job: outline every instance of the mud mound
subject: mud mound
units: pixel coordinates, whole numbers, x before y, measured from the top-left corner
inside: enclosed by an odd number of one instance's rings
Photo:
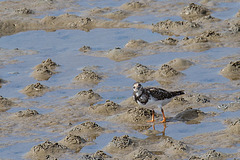
[[[8,82],[0,78],[0,88],[1,88],[3,84],[4,84]]]
[[[240,134],[240,119],[237,120],[231,123],[227,129],[227,132],[231,134],[238,135]]]
[[[74,78],[74,82],[78,83],[89,84],[98,84],[102,79],[102,77],[98,75],[98,74],[91,70],[87,69],[83,69],[82,72],[83,73],[81,73]]]
[[[190,159],[188,160],[216,160],[223,159],[227,158],[226,155],[220,152],[218,152],[215,150],[211,150],[206,153],[200,156],[194,156],[190,157]]]
[[[59,141],[59,143],[69,148],[70,149],[74,150],[78,152],[83,148],[86,142],[86,140],[85,139],[80,137],[80,136],[73,135],[69,134],[71,135],[67,135],[63,140]]]
[[[85,160],[85,159],[88,160],[102,160],[110,158],[113,158],[102,151],[100,150],[99,149],[96,153],[89,155],[90,154],[84,155],[82,159]]]
[[[80,17],[75,15],[67,14],[62,14],[64,15],[54,16],[47,16],[40,20],[40,24],[44,26],[48,25],[48,28],[55,28],[62,29],[68,27],[66,28],[76,29],[80,29],[85,31],[89,31],[96,26],[96,24],[94,20],[88,17]]]
[[[136,55],[138,54],[133,51],[128,49],[122,48],[124,49],[118,48],[117,48],[110,50],[107,54],[107,56],[108,58],[118,62],[121,61],[128,60],[132,58],[138,56]]]
[[[74,97],[70,99],[69,103],[72,104],[79,104],[77,103],[84,104],[88,104],[92,105],[101,100],[103,98],[97,93],[96,93],[91,89],[87,91],[81,91],[77,93]]]
[[[120,110],[121,106],[116,103],[112,102],[114,101],[106,100],[107,101],[103,104],[99,104],[92,106],[89,107],[89,111],[95,114],[98,114],[107,116],[115,114]]]
[[[235,34],[240,32],[240,21],[232,21],[234,22],[230,22],[229,25],[229,31]]]
[[[125,112],[119,115],[117,119],[123,122],[134,123],[146,123],[147,120],[151,120],[150,119],[152,115],[152,110],[146,108],[138,107],[134,107],[136,108],[132,108]]]
[[[50,59],[48,59],[44,61],[42,61],[42,63],[35,66],[34,69],[38,69],[46,67],[47,69],[52,70],[56,69],[56,67],[60,66],[54,62],[49,58]]]
[[[240,110],[240,97],[236,98],[236,101],[235,102],[225,103],[218,105],[218,108],[223,110],[226,111],[236,111]]]
[[[85,139],[90,140],[96,139],[96,137],[98,137],[104,129],[97,124],[93,122],[88,122],[90,121],[83,123],[74,127],[70,130],[68,134],[70,135],[79,136],[80,136]]]
[[[34,71],[33,71],[32,75],[36,80],[41,81],[48,80],[52,75],[58,73],[54,71],[59,65],[58,65],[50,59],[48,59],[44,61],[40,64],[34,67]]]
[[[143,40],[139,39],[140,40],[131,40],[126,44],[125,45],[126,48],[139,49],[141,49],[147,46],[148,42],[147,42]]]
[[[106,151],[110,153],[122,153],[126,154],[126,152],[128,152],[132,150],[133,150],[133,148],[137,146],[137,142],[136,139],[135,139],[131,137],[131,138],[127,135],[123,135],[125,136],[117,137],[118,136],[113,137],[112,141],[106,146]]]
[[[179,97],[174,97],[173,100],[180,101],[178,100],[182,101],[186,101],[185,100],[189,102],[190,103],[201,103],[203,104],[208,103],[210,102],[210,98],[204,95],[200,94],[185,94],[181,96],[185,99],[180,98],[182,99],[177,98]]]
[[[201,17],[206,16],[210,14],[210,10],[200,5],[198,5],[194,3],[190,3],[186,8],[185,6],[180,14],[183,19],[187,20],[192,21]]]
[[[87,52],[92,50],[90,46],[84,46],[80,48],[79,51],[82,52]]]
[[[120,103],[120,105],[124,106],[125,107],[131,106],[138,107],[139,105],[134,101],[133,97],[130,97]]]
[[[146,3],[142,3],[142,2],[137,1],[135,2],[130,2],[126,3],[119,7],[122,8],[120,9],[134,11],[142,9],[148,6]]]
[[[193,62],[190,61],[185,59],[177,58],[173,60],[172,60],[169,62],[167,64],[175,69],[175,70],[180,71],[184,70],[188,68],[193,65]]]
[[[208,41],[208,39],[204,37],[198,36],[192,38],[186,37],[179,42],[179,46],[180,44],[184,50],[189,51],[194,51],[199,52],[207,50],[211,48],[211,46],[207,43]]]
[[[236,17],[240,17],[240,10],[239,10],[236,15]]]
[[[188,107],[195,108],[199,108],[200,106],[202,107],[209,106],[209,101],[210,103],[211,98],[201,94],[185,94],[183,95],[182,95],[175,97],[167,104],[166,111],[168,111],[176,114],[183,111],[184,110]],[[195,112],[194,109],[193,112]],[[197,113],[196,115],[198,115]],[[177,106],[179,107],[176,107]],[[191,110],[190,111],[191,113]]]
[[[170,138],[166,138],[159,143],[156,147],[161,149],[164,153],[164,158],[165,158],[169,159],[167,158],[171,157],[171,159],[184,159],[189,155],[188,151],[189,153],[190,148],[184,143],[180,141],[176,140],[173,139],[169,137]]]
[[[225,77],[231,80],[239,80],[240,78],[240,61],[236,61],[234,62],[230,62],[226,67],[221,70],[221,74]]]
[[[2,112],[7,110],[11,108],[9,107],[15,104],[10,100],[1,96],[0,97],[0,111]]]
[[[44,95],[45,93],[49,91],[49,87],[46,86],[41,84],[42,83],[35,83],[37,84],[32,84],[25,87],[21,92],[25,94],[30,97],[36,97]]]
[[[18,117],[29,117],[37,115],[39,115],[39,113],[35,110],[28,109],[26,110],[17,112],[15,115]]]
[[[178,42],[180,42],[176,39],[170,37],[164,40],[161,40],[160,42],[166,45],[177,45]]]
[[[140,147],[140,148],[134,151],[128,155],[129,159],[138,160],[153,160],[158,159],[156,155],[155,155],[151,152],[149,150],[145,149],[142,147]]]
[[[189,124],[195,124],[200,123],[199,121],[203,119],[206,114],[198,109],[186,108],[188,109],[186,109],[182,112],[178,114],[174,117],[174,120],[181,121],[185,122]]]
[[[118,11],[111,12],[103,15],[104,17],[115,20],[122,20],[128,17],[130,14],[124,10],[116,10]]]
[[[26,8],[21,8],[14,11],[20,14],[26,14],[26,15],[30,14],[34,14],[35,12],[33,10]]]
[[[222,37],[221,33],[219,33],[216,31],[212,30],[208,30],[204,32],[199,36],[205,38],[212,41],[220,41],[218,40]]]
[[[213,23],[221,21],[222,20],[217,18],[210,16],[212,15],[206,15],[208,16],[204,16],[200,18],[193,21],[194,22],[198,24],[200,24],[204,26],[205,25],[210,24],[208,23]]]
[[[153,25],[153,27],[152,31],[160,33],[164,35],[181,35],[188,32],[188,33],[200,27],[200,25],[199,24],[185,21],[178,21],[164,20],[166,21],[161,21]]]
[[[62,154],[68,150],[67,147],[64,146],[57,143],[56,143],[49,141],[45,141],[44,143],[37,145],[31,148],[30,152],[28,153],[27,157],[30,157],[32,159],[46,159],[47,156],[51,156],[58,157]]]
[[[160,69],[157,70],[154,74],[154,79],[160,83],[171,83],[175,80],[176,80],[182,76],[184,75],[184,74],[174,69],[174,68],[167,64],[163,64]]]
[[[155,71],[151,69],[148,68],[148,67],[141,64],[137,63],[135,66],[127,71],[126,71],[130,78],[134,79],[136,81],[140,82],[144,82],[153,80],[154,76],[153,78],[153,75]]]

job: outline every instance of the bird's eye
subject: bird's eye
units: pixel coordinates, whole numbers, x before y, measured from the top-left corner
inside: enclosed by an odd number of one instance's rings
[[[132,88],[135,89],[135,86]]]

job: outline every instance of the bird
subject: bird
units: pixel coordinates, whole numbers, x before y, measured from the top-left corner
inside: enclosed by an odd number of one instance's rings
[[[166,123],[166,119],[163,108],[162,107],[171,101],[172,98],[179,95],[185,94],[183,90],[177,91],[168,91],[161,88],[153,87],[146,87],[144,88],[141,83],[137,82],[136,81],[133,85],[133,97],[134,101],[140,105],[156,105],[160,108],[162,113],[163,119],[163,120],[159,122],[164,123]],[[152,116],[152,120],[147,122],[154,122],[154,111],[153,109]]]

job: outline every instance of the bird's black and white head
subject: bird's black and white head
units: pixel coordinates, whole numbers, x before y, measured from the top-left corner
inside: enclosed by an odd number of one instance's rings
[[[135,82],[133,85],[133,91],[139,95],[142,94],[143,90],[143,86],[138,82]]]

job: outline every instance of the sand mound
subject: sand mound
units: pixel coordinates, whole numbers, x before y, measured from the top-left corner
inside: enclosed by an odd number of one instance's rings
[[[87,91],[81,91],[77,93],[74,97],[70,99],[69,103],[72,104],[88,104],[92,105],[96,103],[102,99],[102,97],[97,93],[96,93],[91,89]]]
[[[131,40],[126,44],[125,45],[126,48],[139,49],[141,49],[147,46],[148,42],[147,42],[143,40],[139,39],[140,40]]]
[[[149,160],[158,159],[156,155],[155,155],[151,152],[149,150],[142,148],[144,147],[138,147],[140,148],[134,151],[128,155],[126,156],[130,158],[128,159],[139,160]]]
[[[209,150],[208,152],[202,155],[198,156],[191,156],[189,160],[214,160],[225,159],[227,158],[225,154],[220,152],[218,152],[215,150]]]
[[[110,153],[122,153],[126,154],[128,151],[128,153],[134,149],[138,144],[137,143],[137,139],[132,137],[129,137],[128,135],[124,135],[120,137],[114,136],[116,137],[113,137],[112,141],[105,147],[106,151]]]
[[[146,121],[151,119],[152,114],[152,110],[150,109],[139,107],[134,107],[136,108],[132,108],[125,112],[119,115],[117,115],[118,117],[116,118],[118,121],[131,123],[146,123]]]
[[[186,109],[183,111],[177,114],[173,119],[179,121],[183,121],[189,124],[195,124],[200,123],[199,121],[203,119],[206,114],[198,109],[186,108],[188,109]]]
[[[180,71],[184,70],[188,68],[193,65],[193,61],[192,63],[191,61],[179,58],[176,58],[176,59],[169,61],[167,64],[175,69],[175,70]]]
[[[26,110],[17,112],[15,115],[18,117],[29,117],[37,115],[39,115],[39,113],[35,110],[28,109]]]
[[[144,82],[153,80],[154,76],[153,75],[155,71],[151,69],[148,68],[148,67],[141,64],[137,63],[135,66],[125,72],[129,75],[130,79],[131,78],[138,82]]]
[[[89,111],[95,114],[98,114],[106,116],[113,115],[117,113],[121,108],[121,106],[116,103],[112,102],[114,101],[106,100],[107,101],[103,104],[97,104],[93,106],[91,106],[89,107]]]
[[[210,14],[210,10],[200,5],[198,5],[194,3],[190,3],[186,8],[185,6],[180,14],[183,19],[187,20],[192,21],[201,17],[206,16]]]
[[[49,91],[49,87],[46,86],[41,84],[42,83],[35,83],[37,84],[32,84],[25,87],[21,92],[25,94],[30,97],[36,97],[44,95],[45,93]]]
[[[79,51],[82,52],[86,52],[91,51],[91,47],[89,46],[84,46],[80,48]]]
[[[239,80],[240,78],[240,61],[236,61],[234,62],[230,62],[226,67],[221,70],[221,74],[225,77],[231,80]]]
[[[10,109],[10,105],[11,107],[14,103],[10,100],[1,96],[0,97],[0,111],[2,112],[7,110]]]
[[[122,6],[120,6],[121,9],[126,10],[134,11],[143,9],[148,6],[148,4],[137,1],[133,2],[124,3]]]
[[[88,154],[83,156],[83,160],[86,160],[84,159],[89,160],[102,160],[110,158],[113,158],[102,151],[100,150],[98,150],[98,151],[92,154]]]
[[[128,60],[132,58],[137,56],[137,52],[136,54],[134,51],[124,48],[123,49],[119,48],[116,48],[111,50],[107,53],[107,57],[113,60],[118,62],[121,61]]]
[[[83,72],[79,74],[74,78],[74,82],[76,83],[91,84],[98,84],[102,79],[102,77],[98,75],[98,74],[91,70],[87,69],[83,69],[82,71]]]
[[[177,45],[178,42],[180,42],[176,39],[170,37],[164,40],[161,40],[160,42],[166,45]]]
[[[50,59],[48,59],[44,61],[40,64],[35,66],[32,75],[36,80],[41,81],[48,80],[53,74],[57,74],[56,73],[54,70],[60,65],[58,65]]]
[[[200,25],[199,24],[186,21],[178,21],[164,20],[166,21],[161,21],[153,25],[153,30],[151,31],[160,33],[164,35],[181,35],[188,32],[188,33],[200,27]]]
[[[29,157],[29,158],[38,160],[39,159],[46,159],[46,157],[58,157],[62,154],[68,150],[67,147],[64,146],[57,143],[56,143],[49,141],[45,141],[44,143],[37,145],[31,148],[30,152],[28,152],[27,157]]]
[[[96,139],[96,137],[98,137],[104,129],[94,122],[88,122],[90,121],[86,122],[85,122],[72,128],[68,133],[68,135],[80,136],[85,139],[90,140]]]
[[[129,12],[124,11],[126,10],[116,10],[118,11],[111,12],[103,15],[104,17],[115,20],[122,20],[126,18],[130,15]]]
[[[79,136],[73,135],[69,134],[71,135],[67,135],[63,140],[59,141],[59,143],[69,148],[69,149],[76,150],[74,151],[79,152],[84,146],[86,142],[87,141],[83,138]]]

